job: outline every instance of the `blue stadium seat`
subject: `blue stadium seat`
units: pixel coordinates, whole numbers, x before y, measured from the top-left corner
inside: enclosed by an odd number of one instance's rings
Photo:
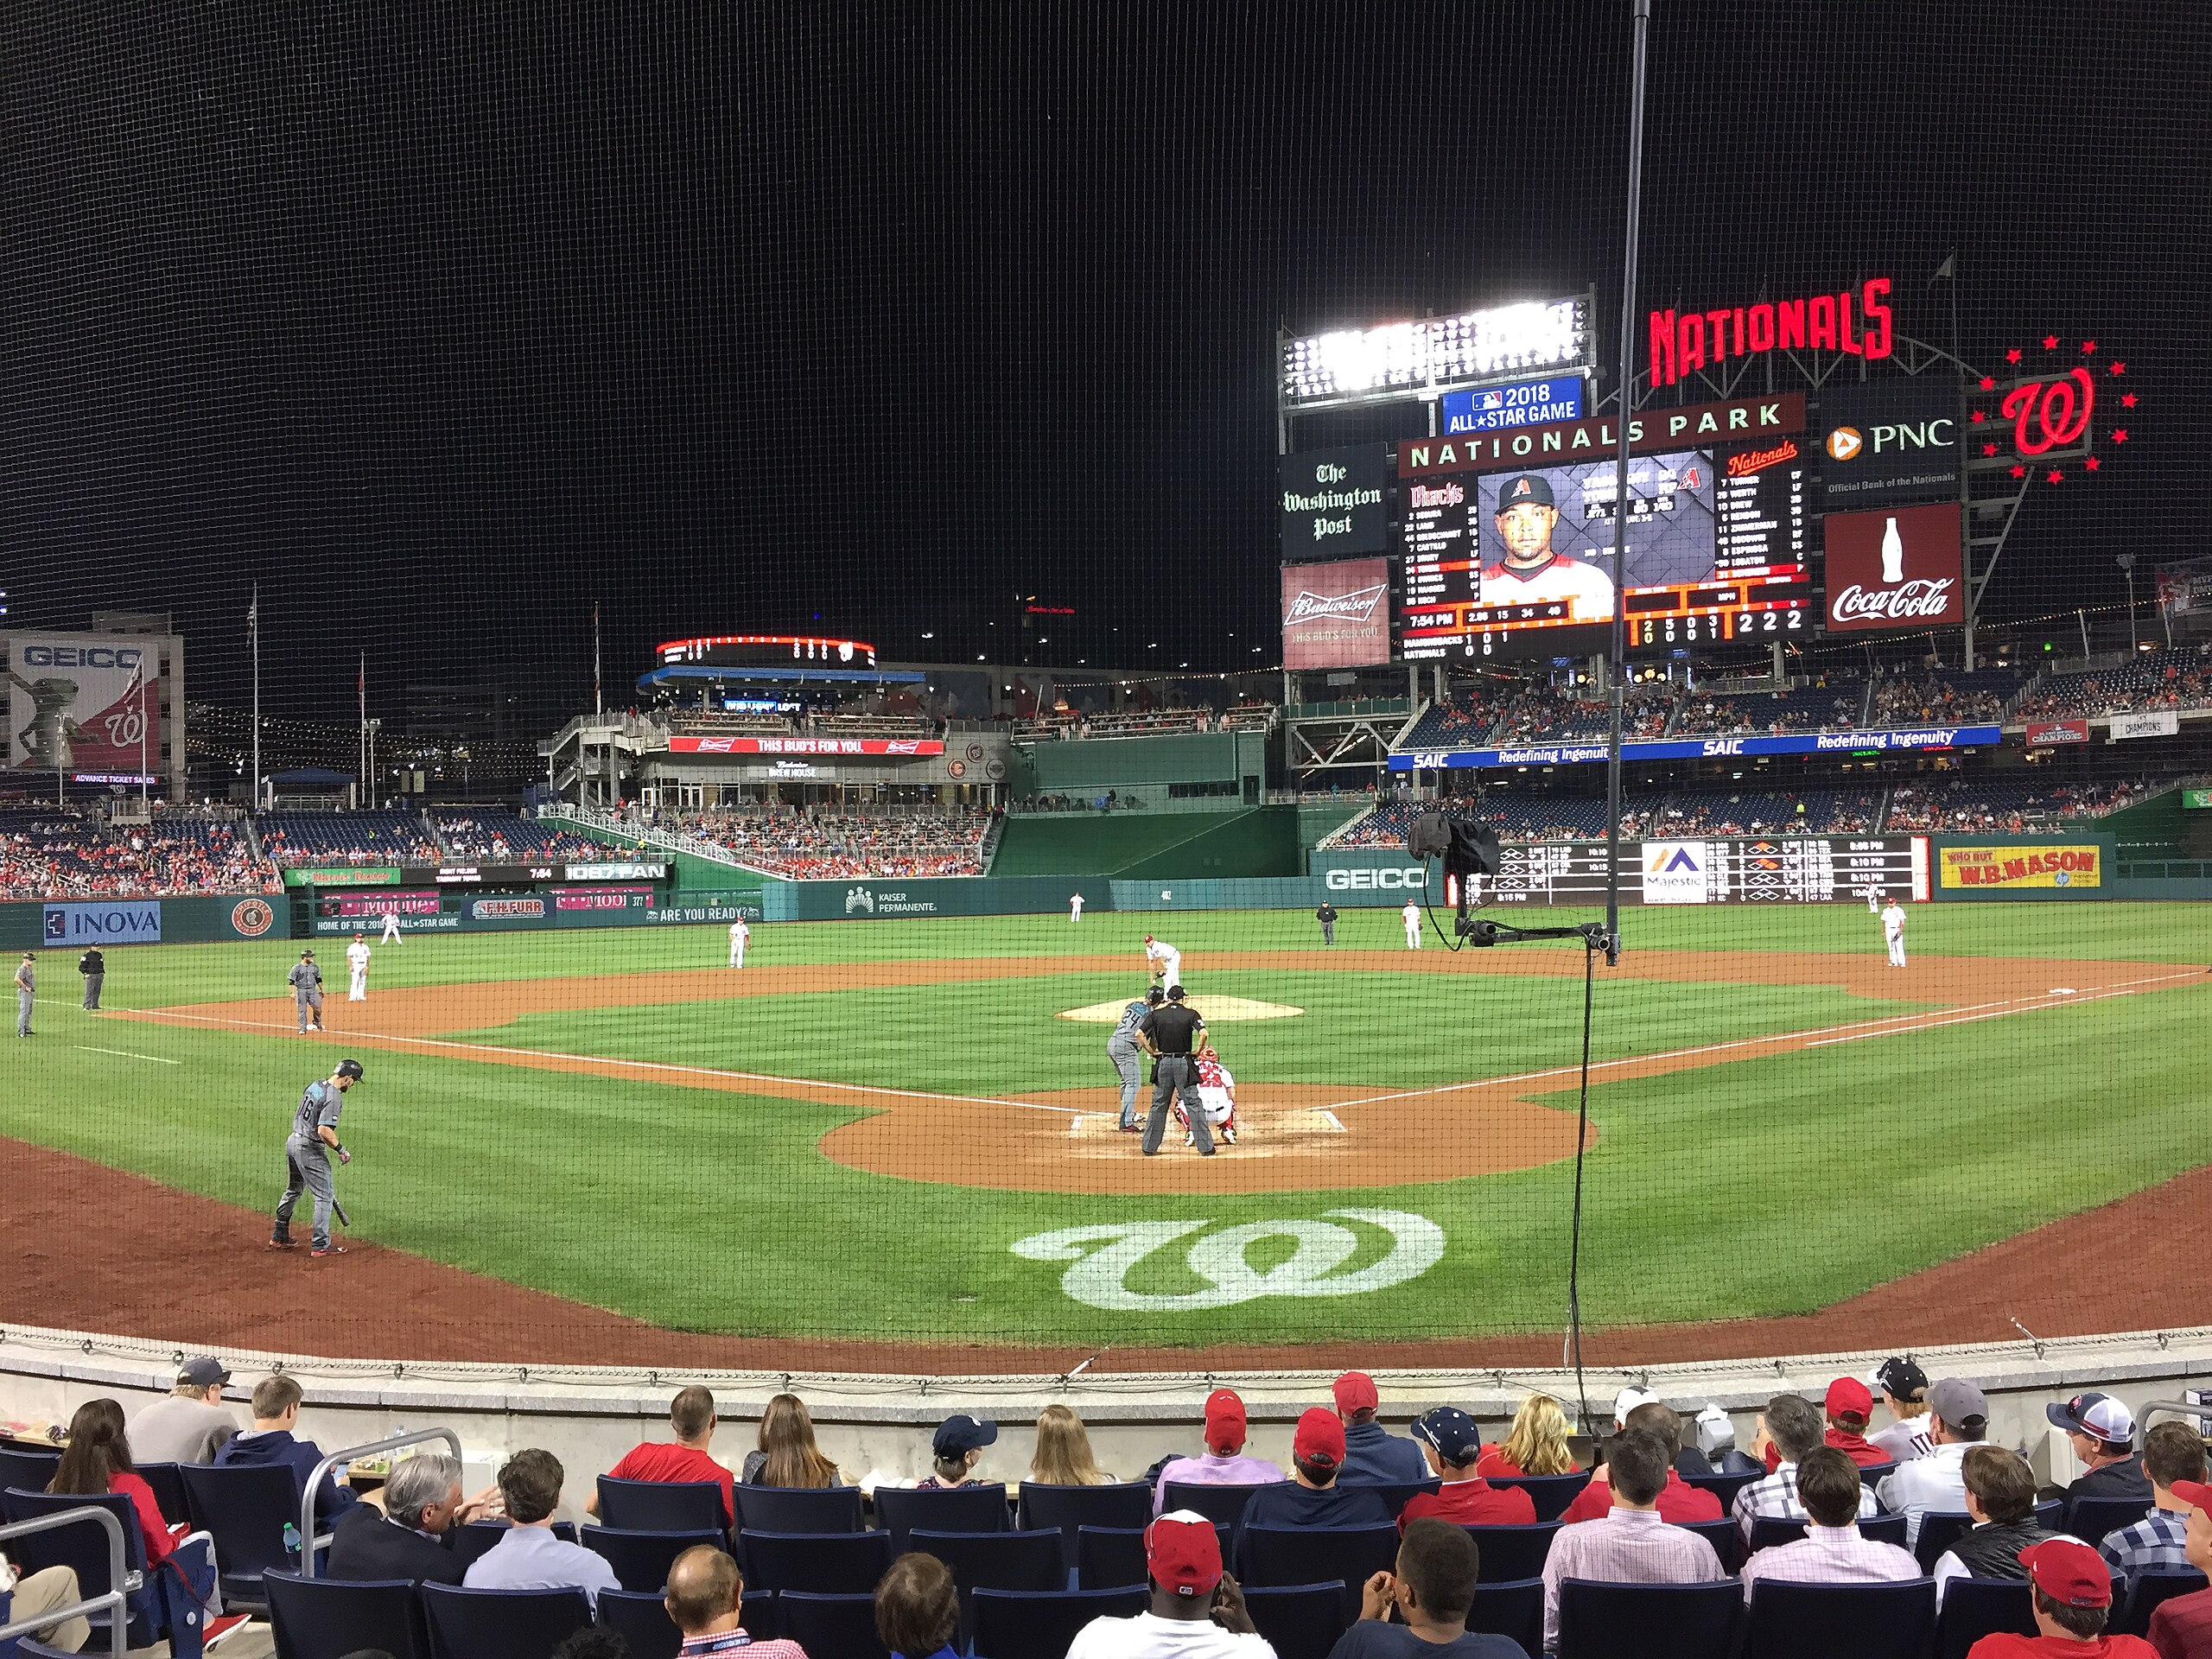
[[[1380,1497],[1387,1513],[1395,1518],[1416,1493],[1435,1494],[1440,1488],[1440,1481],[1434,1477],[1416,1482],[1357,1481],[1341,1480],[1338,1484],[1342,1490],[1373,1492]]]
[[[1686,1529],[1704,1537],[1714,1550],[1725,1572],[1733,1573],[1740,1569],[1743,1560],[1743,1537],[1733,1520],[1724,1516],[1721,1520],[1678,1523]]]
[[[276,1659],[341,1659],[362,1649],[380,1649],[398,1659],[429,1659],[428,1637],[416,1586],[412,1581],[309,1580],[290,1571],[270,1570],[262,1576],[274,1633]]]
[[[776,1592],[798,1591],[820,1595],[871,1593],[894,1556],[890,1535],[880,1530],[855,1534],[779,1534],[747,1530],[740,1535],[740,1557],[748,1580]]]
[[[1928,1659],[1936,1635],[1936,1598],[1932,1578],[1885,1584],[1837,1584],[1761,1581],[1751,1599],[1743,1659],[1861,1659],[1868,1654],[1885,1659]]]
[[[1541,1576],[1478,1586],[1465,1625],[1469,1630],[1503,1636],[1517,1642],[1531,1657],[1541,1655],[1544,1585]]]
[[[582,1545],[601,1555],[613,1567],[623,1590],[657,1593],[664,1588],[671,1564],[685,1550],[702,1545],[721,1549],[726,1547],[728,1538],[720,1531],[676,1531],[628,1529],[587,1525],[582,1529]]]
[[[739,1528],[763,1531],[812,1533],[856,1532],[863,1530],[861,1494],[857,1487],[845,1486],[819,1489],[772,1488],[739,1484],[734,1489]]]
[[[1552,1476],[1519,1476],[1494,1478],[1490,1483],[1492,1486],[1517,1488],[1529,1493],[1538,1522],[1558,1520],[1589,1483],[1590,1476],[1586,1471]]]
[[[1142,1588],[1127,1587],[1095,1591],[1028,1592],[986,1588],[975,1591],[972,1610],[975,1659],[1064,1659],[1075,1636],[1095,1618],[1126,1618],[1145,1611],[1149,1605],[1149,1594]]]
[[[1876,1541],[1887,1542],[1901,1548],[1906,1547],[1907,1519],[1903,1514],[1882,1512],[1861,1519],[1858,1523],[1862,1536]]]
[[[976,1591],[984,1588],[1008,1591],[1046,1592],[1066,1587],[1066,1569],[1063,1560],[1061,1535],[1056,1529],[1017,1532],[955,1533],[917,1528],[908,1535],[908,1548],[935,1556],[950,1570],[966,1613]]]
[[[675,1659],[683,1640],[681,1632],[668,1615],[662,1594],[602,1590],[596,1600],[596,1622],[623,1635],[632,1659]],[[748,1590],[743,1599],[743,1615],[747,1632],[758,1638],[772,1633],[772,1598],[765,1592],[757,1595]]]
[[[109,1545],[105,1529],[88,1516],[82,1522],[12,1539],[8,1548],[25,1573],[65,1566],[75,1571],[80,1594],[88,1598],[120,1587],[111,1583]],[[10,1523],[95,1506],[114,1516],[122,1531],[125,1575],[145,1575],[146,1562],[134,1508],[127,1495],[61,1496],[10,1488],[0,1492],[0,1518]],[[149,1586],[130,1593],[127,1605],[126,1632],[129,1647],[142,1648],[167,1634],[162,1601]],[[105,1641],[107,1615],[92,1618],[96,1640]]]
[[[1239,1546],[1240,1580],[1250,1586],[1274,1587],[1315,1585],[1333,1578],[1342,1580],[1348,1601],[1343,1622],[1347,1625],[1357,1618],[1359,1590],[1370,1575],[1395,1566],[1399,1539],[1395,1524],[1342,1529],[1244,1527]]]
[[[1541,1577],[1553,1541],[1561,1527],[1561,1522],[1554,1521],[1527,1525],[1480,1525],[1464,1528],[1478,1548],[1479,1582],[1487,1585]]]
[[[1859,1466],[1862,1485],[1871,1489],[1877,1487],[1880,1480],[1895,1472],[1898,1465],[1894,1461],[1881,1464]]]
[[[1923,1513],[1917,1538],[1913,1547],[1917,1560],[1923,1571],[1932,1573],[1937,1560],[1972,1528],[1973,1521],[1964,1511],[1929,1511]]]
[[[891,1535],[894,1555],[908,1550],[907,1535],[916,1528],[944,1532],[982,1532],[1007,1530],[1011,1519],[1003,1484],[992,1483],[972,1486],[942,1489],[878,1488],[874,1496],[879,1525]]]
[[[1278,1659],[1325,1659],[1357,1614],[1357,1586],[1337,1580],[1301,1585],[1244,1587],[1244,1598],[1256,1630],[1272,1644]],[[1344,1610],[1347,1592],[1355,1599],[1352,1614],[1347,1618]]]
[[[1171,1482],[1166,1484],[1162,1511],[1187,1510],[1200,1514],[1218,1524],[1240,1525],[1246,1504],[1260,1486]]]
[[[171,1462],[139,1463],[135,1465],[137,1472],[147,1482],[154,1495],[163,1520],[172,1525],[191,1523],[189,1503],[178,1463]]]
[[[2037,1634],[2030,1588],[2026,1580],[1970,1579],[1954,1579],[1946,1586],[1937,1624],[1937,1659],[1964,1659],[1974,1643],[1985,1636],[2005,1630],[2031,1637]]]
[[[779,1596],[782,1634],[811,1656],[844,1659],[891,1659],[875,1628],[873,1593],[823,1593],[792,1591]]]
[[[302,1499],[294,1471],[285,1466],[181,1465],[180,1468],[194,1525],[212,1537],[225,1604],[264,1605],[260,1580],[264,1572],[297,1567],[300,1560],[283,1543],[285,1529],[297,1527]]]
[[[717,1482],[662,1482],[616,1479],[602,1474],[597,1478],[599,1520],[604,1526],[631,1530],[692,1531],[726,1531],[721,1489]]]
[[[1684,1483],[1700,1491],[1711,1493],[1719,1503],[1724,1516],[1731,1513],[1735,1497],[1743,1488],[1763,1478],[1765,1472],[1762,1470],[1748,1472],[1683,1476]]]
[[[2151,1506],[2148,1499],[2077,1497],[2066,1505],[2063,1530],[2094,1546],[2101,1542],[2109,1533],[2136,1524],[2145,1517]]]
[[[1808,1523],[1802,1520],[1771,1516],[1762,1516],[1754,1518],[1746,1554],[1755,1554],[1761,1550],[1804,1539]]]
[[[1058,1529],[1063,1535],[1063,1562],[1072,1571],[1077,1565],[1077,1530],[1084,1526],[1123,1529],[1144,1528],[1152,1517],[1153,1489],[1142,1483],[1119,1483],[1100,1485],[1071,1485],[1023,1482],[1018,1495],[1018,1523],[1022,1529]]]
[[[1568,1578],[1560,1586],[1560,1637],[1557,1659],[1706,1659],[1731,1653],[1743,1612],[1742,1589],[1733,1579],[1696,1584],[1607,1584]]]
[[[2207,1574],[2190,1568],[2185,1571],[2147,1573],[2136,1576],[2112,1626],[2114,1634],[2146,1636],[2152,1614],[2165,1599],[2194,1593],[2207,1588]]]
[[[54,1476],[60,1460],[60,1453],[16,1446],[0,1446],[0,1490],[11,1487],[30,1491],[44,1492]]]
[[[1084,1590],[1115,1588],[1147,1584],[1147,1577],[1143,1529],[1098,1529],[1088,1525],[1078,1528],[1077,1582]],[[1217,1522],[1216,1529],[1224,1563],[1234,1561],[1234,1528]]]
[[[542,1659],[566,1637],[592,1623],[590,1605],[582,1590],[518,1590],[470,1589],[425,1582],[421,1590],[433,1659]]]

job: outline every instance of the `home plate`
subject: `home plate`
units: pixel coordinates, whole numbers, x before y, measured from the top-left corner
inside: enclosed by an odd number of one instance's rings
[[[2077,994],[2075,988],[2052,988],[2048,994],[2055,995],[2073,995]]]
[[[1294,1017],[1306,1012],[1300,1007],[1236,996],[1198,995],[1186,998],[1186,1004],[1209,1022],[1250,1021]],[[1056,1017],[1077,1022],[1116,1025],[1130,998],[1062,1011]]]
[[[1247,1105],[1238,1112],[1239,1139],[1234,1147],[1222,1146],[1224,1155],[1264,1157],[1315,1146],[1325,1137],[1341,1136],[1348,1133],[1340,1119],[1329,1109],[1297,1107],[1270,1110],[1262,1105]],[[1078,1143],[1072,1152],[1077,1156],[1115,1155],[1124,1148],[1134,1150],[1139,1137],[1121,1134],[1117,1114],[1084,1113],[1069,1118],[1068,1135]],[[1179,1144],[1181,1130],[1171,1117],[1167,1139],[1171,1145]],[[1148,1098],[1140,1098],[1138,1117],[1141,1124],[1148,1109]]]

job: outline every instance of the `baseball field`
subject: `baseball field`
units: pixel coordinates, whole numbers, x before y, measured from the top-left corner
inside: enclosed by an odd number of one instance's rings
[[[0,1153],[15,1165],[0,1319],[335,1354],[537,1360],[836,1363],[900,1370],[1191,1350],[1253,1358],[1389,1344],[1406,1358],[1519,1363],[1560,1355],[1584,1030],[1584,953],[1576,943],[1407,951],[1395,911],[1347,911],[1329,950],[1309,914],[1261,912],[763,925],[734,971],[720,927],[419,937],[376,950],[367,1001],[346,1001],[340,941],[325,941],[327,1034],[298,1038],[283,977],[301,947],[280,942],[111,950],[104,1013],[80,1012],[67,956],[44,955],[36,1038],[0,1046]],[[1876,921],[1858,906],[1631,911],[1623,963],[1595,970],[1582,1300],[1593,1350],[1621,1358],[1776,1351],[2180,1323],[2212,1224],[2212,990],[2205,909],[2181,904],[2027,903],[1914,906],[1907,968],[1889,967]],[[1145,986],[1145,932],[1170,938],[1238,1088],[1239,1143],[1203,1160],[1173,1133],[1156,1159],[1115,1128],[1110,1019]],[[300,1090],[348,1053],[367,1068],[343,1116],[349,1255],[315,1262],[263,1249]]]

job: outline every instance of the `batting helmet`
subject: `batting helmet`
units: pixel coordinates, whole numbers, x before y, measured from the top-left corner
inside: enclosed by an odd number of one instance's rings
[[[364,1068],[359,1061],[349,1058],[340,1060],[335,1068],[334,1075],[359,1082],[364,1078]]]

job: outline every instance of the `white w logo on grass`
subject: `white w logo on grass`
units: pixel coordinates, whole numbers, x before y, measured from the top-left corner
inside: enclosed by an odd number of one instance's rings
[[[1340,1297],[1385,1289],[1417,1277],[1440,1260],[1446,1243],[1442,1230],[1425,1217],[1389,1210],[1337,1209],[1325,1214],[1368,1224],[1390,1235],[1392,1248],[1380,1260],[1347,1273],[1336,1271],[1360,1249],[1359,1233],[1329,1220],[1277,1220],[1244,1224],[1199,1238],[1190,1246],[1185,1264],[1208,1288],[1178,1294],[1156,1294],[1130,1289],[1125,1282],[1129,1270],[1154,1252],[1212,1224],[1209,1220],[1143,1222],[1077,1226],[1032,1236],[1011,1245],[1012,1252],[1031,1261],[1073,1262],[1060,1280],[1063,1292],[1081,1303],[1111,1311],[1183,1311],[1220,1307],[1267,1297]],[[1287,1258],[1267,1269],[1254,1269],[1248,1258],[1252,1245],[1272,1239],[1291,1239],[1296,1246]]]

